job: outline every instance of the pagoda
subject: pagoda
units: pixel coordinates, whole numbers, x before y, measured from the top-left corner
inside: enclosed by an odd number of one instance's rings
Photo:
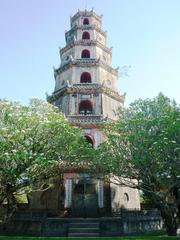
[[[79,11],[70,19],[71,29],[65,32],[66,47],[60,49],[60,55],[61,63],[59,68],[54,69],[55,85],[55,89],[51,96],[48,96],[48,101],[59,108],[65,115],[72,125],[82,128],[86,139],[93,147],[96,147],[105,140],[101,129],[105,120],[117,120],[116,112],[124,105],[125,96],[118,93],[117,87],[118,77],[118,68],[114,69],[112,66],[112,48],[107,47],[107,32],[102,30],[102,16],[98,16],[93,10],[89,11],[84,11]],[[123,208],[140,209],[139,195],[137,190],[118,186],[112,183],[105,183],[101,175],[95,178],[89,174],[78,172],[70,173],[66,172],[64,176],[65,191],[64,196],[64,209],[70,209],[70,215],[73,217],[93,217],[104,216],[113,214]]]

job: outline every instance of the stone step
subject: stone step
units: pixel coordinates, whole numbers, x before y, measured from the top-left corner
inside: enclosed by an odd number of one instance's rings
[[[83,222],[79,223],[71,223],[69,224],[69,228],[98,228],[99,227],[99,223],[90,223]]]
[[[99,219],[95,218],[79,218],[73,219],[74,218],[70,219],[70,223],[99,223]]]
[[[75,237],[95,237],[100,235],[99,232],[100,232],[99,227],[99,221],[98,219],[88,218],[79,218],[77,219],[71,219],[69,223],[68,236]]]
[[[99,228],[69,228],[69,233],[99,233]]]
[[[71,237],[97,237],[101,234],[97,233],[69,233],[68,236]]]

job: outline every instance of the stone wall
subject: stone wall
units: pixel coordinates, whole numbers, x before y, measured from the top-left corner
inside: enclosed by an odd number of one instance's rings
[[[123,231],[124,235],[134,234],[139,233],[145,233],[162,230],[163,226],[163,224],[160,213],[159,211],[153,210],[134,211],[122,210],[121,216],[123,220]]]
[[[138,234],[149,233],[162,230],[162,220],[159,211],[154,210],[152,211],[128,211],[122,212],[121,217],[109,217],[95,218],[94,220],[99,222],[100,230],[100,236],[114,236],[133,235]],[[40,236],[68,236],[69,225],[72,221],[71,218],[47,218],[41,214],[37,215],[26,216],[18,218],[7,225],[5,230],[0,224],[0,234],[18,234]],[[72,220],[75,221],[75,219]]]
[[[118,119],[117,114],[118,109],[122,106],[120,102],[104,94],[102,94],[102,102],[103,116],[107,117],[111,119],[116,120]]]
[[[121,211],[121,209],[128,209],[132,210],[132,209],[136,210],[140,210],[140,202],[139,193],[138,189],[136,189],[120,185],[116,182],[116,178],[115,180],[112,176],[110,185],[111,187],[111,205],[112,211],[115,216],[117,216],[122,213],[118,211]],[[120,178],[119,182],[124,181],[123,179],[121,180]],[[136,181],[137,180],[134,180],[134,184]]]
[[[29,202],[23,210],[20,205],[19,215],[27,214],[44,212],[50,216],[60,216],[63,214],[64,210],[64,189],[63,180],[59,177],[56,178],[53,178],[49,179],[47,183],[52,185],[51,188],[46,191],[36,191],[29,194],[28,197]],[[36,186],[37,188],[41,186]]]

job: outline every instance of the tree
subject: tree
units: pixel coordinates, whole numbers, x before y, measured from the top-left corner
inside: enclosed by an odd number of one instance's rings
[[[80,130],[71,126],[70,125],[62,113],[55,107],[43,101],[36,99],[31,99],[29,106],[21,106],[20,104],[6,101],[0,101],[0,207],[6,200],[7,204],[7,213],[5,217],[10,218],[17,208],[17,204],[15,199],[15,195],[20,189],[24,189],[28,186],[32,187],[34,182],[44,180],[51,176],[55,176],[62,172],[67,168],[74,166],[78,164],[80,165],[84,158],[87,159],[90,154],[91,149],[87,147],[87,146]]]
[[[107,140],[99,147],[99,151],[97,164],[101,171],[113,173],[118,179],[119,183],[128,186],[141,189],[146,197],[161,211],[165,224],[168,235],[176,235],[177,225],[177,200],[174,193],[180,186],[180,113],[179,108],[175,102],[169,99],[160,93],[155,99],[138,100],[131,104],[129,108],[120,112],[120,120],[109,124],[106,129],[107,135]],[[132,180],[137,179],[137,181]]]

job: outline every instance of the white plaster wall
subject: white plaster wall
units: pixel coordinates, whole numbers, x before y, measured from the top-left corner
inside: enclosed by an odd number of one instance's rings
[[[99,70],[99,78],[101,82],[102,83],[109,88],[110,88],[115,91],[117,91],[117,82],[118,80],[116,75],[115,77],[115,75],[111,73],[107,70],[102,67],[100,67]]]
[[[71,21],[71,27],[73,27],[80,24],[80,18],[77,18],[73,21]]]
[[[101,111],[101,94],[94,96],[94,103],[95,101],[94,107],[94,111],[96,115],[98,115],[102,114]]]
[[[76,59],[81,59],[81,56],[82,50],[86,49],[90,51],[90,58],[96,58],[96,51],[95,46],[75,46],[74,57]]]
[[[111,183],[114,182],[115,182],[113,178],[110,180],[113,181],[110,183],[111,193],[111,206],[114,211],[116,211],[120,208],[131,209],[140,209],[140,202],[139,191],[136,189],[135,189],[128,187],[121,186],[114,183]],[[128,194],[129,199],[127,202],[125,195],[126,194]]]
[[[70,48],[72,49],[69,49],[60,56],[61,60],[61,64],[62,66],[70,61],[71,57],[70,59],[71,56],[74,57],[74,48]]]
[[[92,16],[87,17],[85,16],[81,16],[77,19],[79,20],[76,20],[76,23],[80,24],[78,25],[83,25],[83,22],[84,18],[88,18],[89,20],[89,25],[95,25],[100,28],[101,28],[101,22],[97,20],[97,19]]]
[[[68,80],[69,84],[80,83],[80,77],[83,72],[88,72],[92,75],[91,76],[92,83],[106,84],[104,85],[114,90],[116,90],[115,85],[116,77],[109,73],[107,71],[100,67],[98,69],[96,66],[88,67],[76,67],[74,66],[57,75],[55,81],[55,91],[56,91],[61,88],[65,87],[65,86],[67,83]],[[109,85],[108,86],[107,81],[111,81],[111,85]]]
[[[111,118],[109,119],[117,120],[117,117],[115,113],[117,112],[118,108],[120,108],[122,106],[121,103],[114,99],[104,94],[102,94],[102,106],[103,116],[106,117]]]
[[[101,22],[96,19],[97,18],[91,17],[91,24],[94,25],[95,25],[99,28],[101,28]]]
[[[110,66],[111,66],[112,62],[112,58],[111,54],[110,54],[106,52],[101,48],[97,46],[76,46],[69,49],[61,55],[61,64],[62,66],[67,63],[71,60],[71,57],[75,59],[81,59],[81,53],[83,49],[87,49],[89,50],[91,54],[91,58],[95,58],[96,59],[101,58],[101,62],[102,61],[106,64]]]
[[[92,17],[88,17],[84,16],[85,17],[81,16],[80,19],[80,25],[83,25],[83,22],[86,17],[89,21],[89,25],[92,25]]]
[[[72,94],[71,97],[71,108],[69,114],[72,115],[76,114],[77,99],[77,95],[76,94]]]
[[[76,25],[83,25],[83,22],[84,18],[88,18],[89,20],[89,25],[95,25],[100,28],[101,28],[101,22],[97,20],[97,19],[92,16],[87,17],[89,16],[80,16],[73,21],[71,21],[71,26],[74,27]]]
[[[80,78],[82,73],[85,72],[89,72],[91,75],[91,79],[92,83],[98,83],[97,78],[97,67],[74,67],[73,75],[72,77],[72,81],[73,85],[75,83],[80,83]]]
[[[67,83],[68,80],[70,84],[72,83],[73,79],[72,80],[73,74],[73,70],[74,69],[70,68],[69,69],[57,75],[55,81],[55,91],[59,90],[61,88],[65,87]]]
[[[94,30],[95,32],[95,40],[96,40],[105,46],[106,46],[106,41],[107,43],[106,38],[102,33],[97,31],[98,30]]]
[[[92,29],[86,29],[88,30],[82,29],[78,29],[77,32],[77,40],[82,40],[83,31],[84,32],[89,32],[90,36],[90,39],[93,40],[94,38],[94,34]]]
[[[92,137],[92,138],[94,141],[94,147],[96,147],[101,143],[102,143],[104,138],[102,133],[99,129],[93,128],[95,129],[83,129],[84,131],[84,135],[88,135],[88,136]]]
[[[95,144],[96,142],[95,147],[96,147],[104,141],[103,135],[101,131],[98,129],[96,129],[94,133],[95,139]]]
[[[74,66],[57,75],[55,81],[55,91],[59,90],[61,88],[65,87],[67,83],[67,79],[70,85],[71,83],[71,85],[76,83],[80,83],[80,78],[82,73],[85,72],[89,72],[91,75],[91,79],[92,83],[99,83],[98,72],[98,70],[96,66],[92,67],[76,67]]]
[[[111,60],[111,54],[109,54],[102,49],[103,48],[97,47],[96,48],[96,56],[97,60],[99,57],[101,60],[102,61],[106,64],[110,66],[111,66],[112,61]]]
[[[53,105],[57,106],[60,110],[62,112],[66,115],[68,115],[69,107],[69,97],[67,94],[66,96],[62,96],[58,99],[55,101],[54,101]]]
[[[85,31],[89,32],[90,36],[90,40],[96,40],[105,46],[106,44],[106,38],[103,34],[99,32],[95,29],[86,29],[88,30],[82,29],[78,29],[77,32],[77,40],[82,40],[83,31],[84,33]]]

